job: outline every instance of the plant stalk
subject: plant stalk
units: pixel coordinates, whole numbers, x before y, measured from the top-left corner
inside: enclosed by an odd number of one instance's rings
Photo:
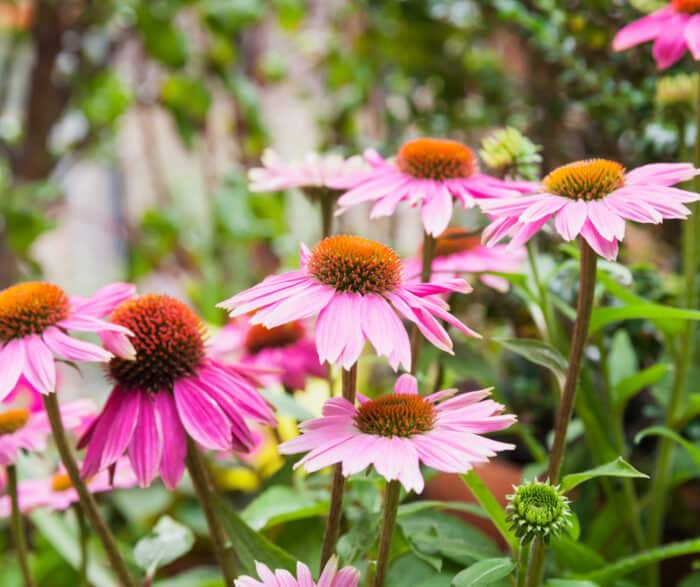
[[[522,538],[520,545],[517,575],[517,587],[525,587],[525,582],[526,582],[530,551],[530,546],[529,542]]]
[[[333,213],[335,201],[335,194],[329,190],[327,194],[322,195],[319,199],[319,204],[321,212],[322,238],[325,238],[332,235],[333,229]]]
[[[674,441],[665,437],[661,437],[659,444],[651,491],[647,538],[648,546],[653,548],[662,542],[667,502],[675,450]],[[671,392],[666,412],[665,425],[670,428],[674,428],[684,402],[687,385],[687,381],[693,354],[695,333],[695,321],[687,320],[680,337]],[[691,211],[691,217],[683,223],[683,262],[685,295],[683,301],[687,309],[695,309],[698,302],[697,281],[698,259],[698,239],[700,239],[700,217],[697,203],[687,204]],[[694,158],[695,167],[700,166],[700,85],[696,97],[696,136]],[[658,564],[654,564],[648,583],[652,587],[658,584]],[[694,190],[700,193],[700,179],[697,175],[694,180]],[[679,132],[680,137],[684,136],[684,132]],[[697,71],[700,76],[700,63]]]
[[[122,587],[136,587],[136,583],[132,577],[124,560],[119,552],[115,538],[99,511],[94,497],[81,477],[79,468],[70,448],[62,422],[57,398],[55,393],[51,393],[43,397],[44,406],[51,425],[52,433],[62,462],[74,488],[78,494],[86,517],[95,531],[105,551],[107,557]]]
[[[7,473],[8,491],[11,502],[11,525],[15,548],[17,553],[17,559],[19,564],[25,587],[34,587],[34,584],[28,562],[28,557],[26,540],[22,516],[19,506],[18,495],[18,488],[17,471],[15,465],[9,465],[5,468]]]
[[[194,441],[188,435],[187,440],[187,452],[186,465],[194,487],[198,500],[203,511],[208,525],[215,553],[227,585],[232,585],[237,576],[235,554],[233,548],[228,542],[226,534],[215,512],[214,507],[216,496],[213,488],[203,459]]]
[[[555,426],[554,440],[550,453],[548,476],[550,482],[555,485],[558,481],[566,447],[566,434],[573,411],[582,363],[584,349],[588,334],[588,329],[594,302],[597,259],[597,255],[583,238],[580,238],[580,276],[576,315],[568,360],[568,366]],[[544,543],[538,538],[533,542],[527,586],[532,587],[540,585],[544,561],[545,549]]]
[[[324,534],[321,553],[320,568],[322,570],[335,551],[335,547],[339,531],[340,523],[342,516],[342,507],[345,479],[342,473],[342,465],[337,463],[334,467],[330,501],[329,512],[325,529]],[[348,370],[342,369],[342,397],[354,405],[356,392],[357,368],[357,362]]]
[[[425,283],[429,281],[432,273],[432,263],[434,259],[437,239],[428,233],[424,233],[422,252],[421,273],[421,282]],[[416,326],[412,324],[411,335],[411,348],[412,352],[411,363],[411,375],[417,372],[422,346],[423,338],[420,332]]]
[[[376,570],[373,585],[375,587],[383,587],[388,566],[392,538],[398,509],[400,492],[401,487],[398,480],[388,481],[385,491],[384,504],[384,509],[379,541]]]
[[[89,560],[88,547],[88,527],[84,512],[80,502],[76,502],[73,507],[78,525],[80,549],[80,559],[79,574],[81,587],[86,587],[89,585],[88,576],[88,564]]]

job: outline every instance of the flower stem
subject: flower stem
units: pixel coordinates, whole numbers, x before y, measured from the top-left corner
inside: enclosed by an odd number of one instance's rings
[[[320,566],[321,571],[334,553],[342,515],[342,505],[345,481],[342,471],[342,465],[338,464],[334,466],[329,511],[323,539],[321,554]],[[357,362],[348,370],[342,369],[342,397],[354,405],[356,392],[357,366]]]
[[[435,255],[436,243],[436,238],[427,233],[424,233],[422,252],[421,277],[421,282],[425,283],[429,281],[432,273],[432,263]],[[417,327],[413,325],[411,331],[411,347],[412,351],[411,364],[411,373],[414,374],[417,372],[419,362],[423,339]]]
[[[666,512],[667,501],[675,449],[674,440],[662,436],[659,444],[651,491],[647,541],[649,547],[656,547],[663,539],[663,524]],[[665,425],[673,429],[677,422],[678,414],[683,405],[694,345],[695,329],[695,321],[687,320],[680,337],[671,392],[666,412]],[[691,211],[691,217],[683,223],[683,262],[685,295],[683,301],[686,308],[694,309],[698,302],[697,281],[698,259],[698,239],[700,239],[700,217],[697,203],[687,204]],[[696,98],[696,137],[694,161],[696,167],[700,166],[700,83]],[[654,565],[649,579],[649,586],[658,584],[658,565]],[[696,176],[694,182],[694,190],[700,193],[700,178]]]
[[[236,569],[235,554],[232,547],[228,542],[225,532],[214,510],[215,494],[203,459],[194,441],[188,435],[187,440],[187,454],[186,463],[197,497],[206,519],[209,529],[214,550],[227,585],[233,585],[237,575]]]
[[[18,498],[18,487],[16,465],[9,465],[6,467],[8,486],[8,492],[10,496],[11,504],[11,524],[13,537],[18,561],[24,582],[25,587],[33,587],[34,585],[28,563],[27,548],[24,531],[22,515],[19,507]]]
[[[322,238],[326,238],[332,234],[333,226],[333,212],[335,201],[335,194],[329,190],[327,194],[322,195],[319,199],[319,203],[321,214],[322,234]]]
[[[550,454],[548,473],[549,482],[557,485],[566,447],[566,435],[573,410],[582,362],[585,343],[587,339],[589,323],[593,307],[596,275],[597,256],[585,240],[580,238],[580,276],[576,315],[568,360],[568,365],[555,426],[554,438]],[[544,561],[545,547],[541,539],[534,539],[527,585],[533,587],[540,585]]]
[[[395,480],[387,482],[385,491],[383,516],[380,534],[376,570],[373,585],[375,587],[383,587],[388,566],[391,543],[399,503],[400,489],[401,487],[399,481]]]
[[[527,570],[529,561],[530,549],[529,541],[522,539],[520,545],[517,575],[517,587],[525,587],[525,583],[527,576]]]
[[[76,502],[73,506],[78,525],[80,548],[80,565],[79,569],[80,583],[81,587],[85,587],[89,585],[87,572],[88,564],[88,528],[84,512],[80,502]]]

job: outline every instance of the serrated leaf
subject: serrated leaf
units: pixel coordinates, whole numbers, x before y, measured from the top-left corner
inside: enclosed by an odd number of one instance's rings
[[[483,560],[476,563],[461,572],[452,579],[452,587],[474,587],[491,584],[498,580],[508,576],[513,570],[515,566],[511,559],[503,557]]]
[[[556,349],[547,343],[533,339],[494,339],[501,345],[511,351],[527,359],[532,362],[548,369],[555,375],[561,386],[563,383],[568,365],[566,358]]]
[[[561,483],[562,491],[567,492],[580,484],[593,478],[602,477],[649,478],[649,476],[639,471],[621,457],[610,462],[595,468],[585,471],[568,475],[564,477]]]
[[[150,534],[138,541],[134,549],[134,560],[138,566],[152,576],[157,569],[174,561],[189,551],[194,543],[194,535],[189,528],[177,522],[168,516],[163,516],[157,523]]]

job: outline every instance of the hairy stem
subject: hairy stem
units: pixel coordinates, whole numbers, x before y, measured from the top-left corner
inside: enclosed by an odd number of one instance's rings
[[[203,511],[208,525],[215,553],[227,585],[232,585],[237,575],[236,569],[235,552],[230,544],[215,512],[214,505],[216,497],[203,459],[194,441],[188,435],[187,444],[188,449],[186,463],[198,500]]]
[[[44,406],[51,425],[52,433],[62,462],[74,488],[78,494],[85,514],[102,545],[110,564],[118,578],[121,587],[137,587],[124,560],[119,552],[115,538],[99,512],[97,504],[94,497],[81,477],[78,465],[71,451],[61,419],[59,407],[55,392],[43,396]]]
[[[323,539],[321,554],[320,568],[323,569],[328,561],[334,553],[342,515],[342,506],[345,480],[342,474],[342,465],[338,464],[334,466],[329,511]],[[342,371],[342,397],[354,404],[356,392],[357,364],[355,363],[350,369]]]
[[[651,491],[647,541],[651,548],[661,543],[663,536],[663,524],[666,513],[668,493],[675,449],[674,441],[669,438],[661,437],[659,444]],[[684,402],[688,376],[692,359],[696,326],[694,321],[687,320],[680,337],[671,392],[666,412],[665,425],[671,428],[675,425]],[[698,302],[697,281],[698,259],[698,239],[700,239],[700,219],[697,203],[687,204],[693,214],[683,224],[683,262],[685,295],[683,301],[686,308],[695,309]],[[700,84],[696,99],[696,137],[694,163],[696,167],[700,166]],[[658,584],[658,565],[653,565],[648,584],[652,586]],[[700,178],[696,176],[694,186],[695,192],[700,192]],[[680,132],[681,138],[685,134]]]
[[[11,502],[11,525],[13,538],[18,561],[23,579],[25,587],[33,587],[34,583],[31,576],[28,560],[27,548],[22,516],[19,506],[18,497],[18,488],[17,473],[15,465],[9,465],[5,468],[7,473],[8,491]]]
[[[554,438],[550,454],[548,477],[552,485],[558,482],[566,446],[566,435],[574,406],[581,368],[585,343],[587,339],[589,323],[593,307],[596,275],[597,256],[585,240],[580,239],[580,279],[575,321],[573,330],[567,370],[556,420]],[[545,553],[544,543],[539,538],[533,542],[532,556],[527,585],[533,587],[540,585]]]
[[[429,281],[432,273],[432,263],[435,255],[436,243],[436,238],[425,232],[424,237],[422,251],[421,278],[421,282],[425,283]],[[411,373],[414,374],[417,372],[421,351],[423,338],[417,327],[413,325],[411,331],[411,348],[412,352],[411,363]]]
[[[395,480],[387,482],[385,491],[383,516],[378,549],[377,562],[373,585],[375,587],[383,587],[388,566],[390,549],[399,502],[400,490],[401,487],[399,481]]]

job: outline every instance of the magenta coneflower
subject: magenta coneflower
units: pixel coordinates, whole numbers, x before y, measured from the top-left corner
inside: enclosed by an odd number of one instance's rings
[[[32,451],[43,451],[46,447],[46,441],[51,432],[51,427],[45,411],[31,411],[25,408],[15,407],[3,411],[3,407],[0,403],[0,465],[6,466],[16,463],[19,450]],[[82,427],[95,413],[97,407],[91,400],[77,400],[61,406],[61,413],[63,424],[66,429],[75,430]]]
[[[225,363],[229,360],[234,360],[241,364],[274,371],[268,375],[260,375],[260,380],[267,385],[281,382],[289,390],[305,389],[307,377],[324,377],[326,372],[318,357],[313,337],[309,332],[308,325],[300,321],[294,321],[269,329],[261,325],[250,324],[246,316],[231,321],[226,325],[212,338],[210,346],[211,354]]]
[[[669,67],[679,60],[688,48],[695,60],[700,60],[700,0],[671,0],[667,6],[623,27],[616,35],[613,41],[613,49],[618,52],[648,41],[654,41],[653,50],[653,55],[659,69],[663,70]]]
[[[315,582],[308,566],[301,562],[297,562],[297,576],[295,577],[288,571],[279,569],[274,571],[265,565],[256,561],[256,568],[260,581],[248,576],[242,576],[235,581],[234,587],[357,587],[359,580],[359,572],[351,567],[345,567],[338,571],[338,561],[336,557],[332,557],[325,566],[319,580]]]
[[[115,385],[100,415],[81,440],[80,446],[88,446],[82,472],[86,478],[111,465],[127,452],[141,487],[149,485],[159,470],[164,483],[172,489],[182,477],[186,452],[186,433],[203,447],[215,450],[249,450],[253,445],[253,438],[244,418],[270,424],[275,422],[271,409],[257,391],[255,382],[245,368],[222,364],[206,354],[203,325],[197,316],[183,303],[169,296],[149,294],[123,303],[112,313],[111,320],[133,332],[132,343],[136,351],[135,360],[115,358],[109,362],[108,371]]]
[[[619,244],[625,235],[625,219],[643,223],[659,223],[668,218],[685,219],[691,212],[684,204],[700,199],[698,194],[668,186],[689,180],[700,172],[687,163],[652,164],[645,165],[629,172],[619,163],[603,159],[590,159],[576,162],[557,168],[544,178],[539,194],[482,202],[482,209],[496,220],[483,231],[483,240],[490,246],[508,236],[512,238],[508,250],[519,247],[527,241],[553,216],[555,230],[567,241],[573,240],[580,234],[597,254],[609,260],[616,259]]]
[[[422,138],[405,143],[398,152],[395,161],[386,161],[374,150],[365,151],[365,158],[371,168],[367,171],[331,181],[332,186],[349,190],[337,201],[341,212],[360,203],[375,201],[370,218],[392,215],[399,203],[405,201],[414,206],[420,205],[423,225],[426,233],[437,236],[446,229],[452,216],[454,198],[465,208],[473,207],[477,199],[514,196],[532,190],[530,182],[508,182],[480,173],[476,156],[472,150],[456,141],[427,138]]]
[[[520,273],[527,254],[523,246],[509,252],[504,245],[489,247],[483,245],[479,236],[466,233],[463,228],[451,227],[436,238],[430,281],[438,282],[476,273],[483,284],[500,292],[508,292],[509,284],[507,279],[489,273]],[[421,252],[416,256],[404,262],[406,276],[409,281],[419,281],[422,269]]]
[[[18,485],[18,500],[20,512],[26,513],[38,508],[46,508],[53,511],[63,511],[73,504],[79,502],[79,496],[72,484],[68,475],[61,469],[51,477],[21,481]],[[126,459],[122,459],[117,463],[114,471],[103,471],[86,481],[87,486],[91,493],[107,492],[116,489],[124,489],[136,486],[136,478]],[[9,496],[0,497],[0,518],[7,517],[11,514],[11,505]]]
[[[439,283],[407,284],[403,279],[401,259],[392,249],[378,242],[355,236],[334,236],[322,240],[312,251],[302,246],[300,270],[266,278],[263,282],[219,304],[235,317],[255,311],[251,323],[271,328],[318,314],[315,335],[319,359],[349,369],[358,360],[367,339],[380,356],[386,356],[394,370],[400,364],[410,370],[411,354],[408,335],[399,315],[414,323],[430,342],[444,351],[452,352],[452,340],[438,320],[444,321],[470,336],[479,336],[449,313],[447,305],[433,294],[457,291],[465,294],[470,288],[463,280],[457,279]]]
[[[420,469],[420,463],[441,471],[453,473],[465,473],[475,464],[485,462],[498,451],[511,449],[515,446],[483,437],[482,434],[507,428],[517,419],[513,415],[501,415],[503,406],[491,400],[483,400],[490,394],[488,389],[453,396],[457,390],[443,390],[427,396],[418,395],[416,379],[410,375],[402,375],[396,382],[394,393],[372,400],[359,396],[360,406],[356,407],[342,397],[328,400],[324,406],[323,417],[302,423],[302,435],[280,445],[279,450],[283,455],[309,451],[294,467],[303,466],[309,473],[341,462],[343,475],[350,476],[372,465],[379,474],[389,481],[398,480],[407,491],[423,492],[424,482]]]
[[[133,351],[128,341],[128,329],[100,320],[118,304],[133,295],[133,285],[119,283],[104,287],[90,298],[70,297],[59,287],[53,284],[41,282],[24,282],[0,291],[0,401],[7,397],[19,384],[28,384],[43,395],[55,391],[56,380],[55,355],[63,359],[81,361],[107,361],[115,354],[129,356]],[[68,330],[95,332],[100,335],[109,350],[69,336]]]

